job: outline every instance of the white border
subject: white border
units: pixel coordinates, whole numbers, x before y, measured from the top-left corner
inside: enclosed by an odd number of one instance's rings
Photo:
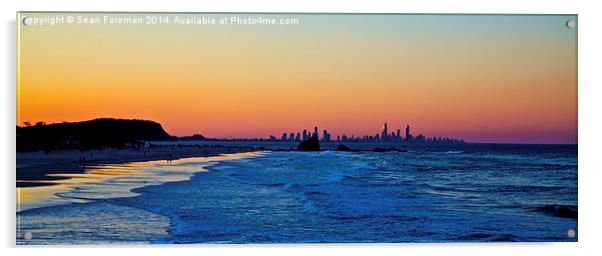
[[[601,17],[596,1],[566,1],[468,0],[459,1],[443,0],[409,1],[307,0],[288,1],[280,0],[229,0],[212,3],[181,0],[160,1],[148,0],[106,0],[102,1],[60,0],[23,0],[19,1],[2,1],[0,11],[2,18],[0,41],[3,59],[0,63],[0,71],[4,80],[1,95],[2,144],[0,156],[2,179],[2,230],[0,240],[3,246],[3,255],[33,255],[38,254],[91,256],[110,255],[189,255],[195,253],[257,255],[319,255],[334,254],[357,255],[393,255],[397,254],[424,255],[522,255],[598,255],[602,246],[598,241],[602,213],[598,195],[602,195],[600,181],[602,169],[599,159],[601,142],[599,134],[602,129],[600,118],[602,109],[600,52],[602,42],[600,33]],[[133,11],[240,12],[306,12],[449,13],[499,13],[578,14],[579,40],[579,237],[579,243],[451,244],[349,244],[301,245],[217,245],[125,247],[114,246],[98,250],[93,247],[80,247],[69,249],[53,247],[33,248],[14,248],[15,226],[14,184],[15,146],[15,19],[17,10],[24,11]]]

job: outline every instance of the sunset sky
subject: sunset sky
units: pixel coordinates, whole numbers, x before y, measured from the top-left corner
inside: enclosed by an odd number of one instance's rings
[[[385,120],[393,130],[411,124],[414,135],[458,137],[473,142],[537,143],[577,143],[577,28],[566,28],[566,20],[577,20],[577,16],[547,15],[528,16],[516,15],[394,15],[239,14],[234,16],[255,17],[297,18],[299,25],[153,25],[67,24],[25,26],[19,21],[17,112],[17,123],[44,121],[48,123],[85,120],[103,117],[148,119],[160,122],[169,134],[181,136],[200,133],[208,137],[229,138],[278,136],[284,132],[297,132],[317,126],[336,135],[359,135],[379,133]],[[92,17],[115,16],[144,17],[146,14],[93,14],[21,13],[21,16],[34,17],[77,15]],[[193,14],[197,17],[230,17],[234,15]],[[184,17],[192,14],[152,14],[156,16]]]

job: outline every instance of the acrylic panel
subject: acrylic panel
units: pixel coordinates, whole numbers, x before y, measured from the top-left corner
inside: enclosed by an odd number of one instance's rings
[[[574,242],[578,241],[577,166],[577,15],[402,14],[254,13],[173,13],[23,12],[17,13],[16,199],[17,245],[179,243],[393,243],[436,242]]]

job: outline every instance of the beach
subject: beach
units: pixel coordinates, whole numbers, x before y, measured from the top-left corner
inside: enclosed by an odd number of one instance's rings
[[[17,213],[17,244],[180,243],[301,243],[494,242],[578,241],[577,200],[577,148],[573,145],[484,145],[466,144],[451,150],[425,147],[409,148],[407,152],[336,151],[330,150],[315,152],[273,151],[227,154],[210,157],[189,157],[170,161],[160,160],[89,166],[85,174],[68,175],[70,180],[58,181],[59,185],[18,188],[19,202]],[[31,232],[32,239],[22,239],[25,232]],[[566,235],[570,229],[575,236]]]
[[[166,144],[167,145],[152,146],[147,149],[139,148],[110,149],[81,151],[77,150],[70,150],[54,151],[48,154],[41,151],[31,152],[17,152],[16,167],[17,165],[16,176],[17,182],[16,186],[21,187],[42,186],[49,185],[48,181],[66,179],[66,177],[54,176],[51,174],[71,174],[84,173],[87,166],[111,164],[121,164],[131,162],[137,162],[157,160],[161,160],[170,161],[181,158],[194,157],[206,157],[217,156],[223,154],[229,154],[259,151],[255,147],[241,146],[199,145],[186,144],[188,145]]]

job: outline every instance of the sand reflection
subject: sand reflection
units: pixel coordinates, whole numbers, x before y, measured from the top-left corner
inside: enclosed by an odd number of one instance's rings
[[[47,176],[67,178],[59,180],[18,180],[18,182],[35,182],[44,186],[20,187],[16,189],[17,201],[17,212],[34,208],[71,203],[84,203],[93,200],[119,197],[136,196],[132,189],[151,185],[158,185],[166,182],[187,180],[196,172],[206,171],[205,167],[217,163],[218,161],[233,160],[257,156],[263,154],[260,152],[249,152],[206,157],[197,157],[183,158],[170,161],[160,160],[91,166],[87,167],[83,173],[50,174]]]

